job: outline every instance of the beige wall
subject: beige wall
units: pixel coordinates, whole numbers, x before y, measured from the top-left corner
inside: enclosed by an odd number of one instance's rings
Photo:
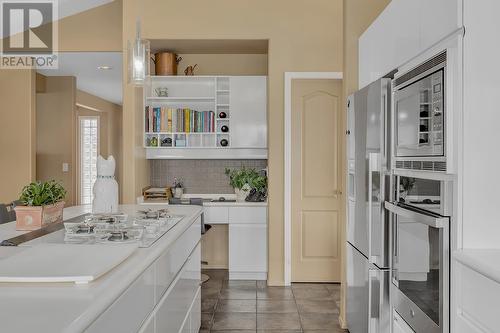
[[[0,159],[0,203],[7,203],[18,199],[22,187],[35,180],[36,168],[36,141],[35,88],[36,76],[33,70],[0,70],[0,144],[1,148]]]
[[[179,54],[182,59],[178,66],[178,75],[184,75],[185,68],[190,65],[198,64],[195,70],[195,75],[267,75],[268,58],[266,54]]]
[[[68,192],[66,199],[67,206],[78,204],[79,182],[78,135],[78,116],[99,116],[100,134],[99,150],[101,155],[106,156],[112,154],[117,161],[121,161],[121,107],[115,104],[76,89],[76,78],[68,76],[64,77],[44,77],[40,75],[38,82],[44,82],[44,91],[37,93],[37,159],[36,178],[40,180],[49,180],[54,179],[60,181]],[[69,163],[69,172],[62,172],[62,163]],[[120,166],[117,165],[116,178],[120,181]]]
[[[153,39],[269,39],[268,65],[269,85],[269,106],[268,111],[269,141],[269,285],[281,285],[284,281],[283,256],[283,207],[284,203],[283,176],[283,115],[284,111],[283,90],[284,71],[342,71],[342,28],[342,0],[313,0],[309,1],[265,0],[245,1],[221,0],[216,3],[191,0],[180,1],[148,0],[130,0],[123,3],[123,49],[126,45],[126,41],[134,39],[136,17],[142,17],[142,30],[144,38]],[[124,126],[124,152],[124,200],[128,203],[133,202],[143,186],[147,184],[149,177],[149,167],[142,148],[142,138],[140,90],[129,85],[125,85],[123,114]],[[126,75],[126,58],[124,58],[124,74]],[[164,23],[168,21],[168,29]]]
[[[58,32],[59,30],[59,51],[70,51],[74,52],[81,51],[122,51],[122,0],[114,0],[111,3],[88,10],[79,14],[67,17],[59,21]]]
[[[344,55],[344,64],[343,71],[344,75],[343,86],[344,102],[348,95],[358,90],[358,40],[361,35],[382,11],[391,0],[344,0],[344,26],[343,30],[344,38],[344,45],[343,49]],[[341,304],[341,322],[345,324],[345,265],[341,266],[344,271],[342,273]],[[345,201],[342,206],[344,209],[343,215],[345,216]],[[344,143],[344,149],[342,153],[345,157],[346,152]],[[345,235],[345,223],[342,234]],[[345,260],[345,252],[342,255]],[[345,118],[344,120],[344,125],[346,129]],[[341,248],[345,251],[345,246]],[[347,182],[344,178],[344,184]],[[342,237],[345,241],[345,236]]]
[[[37,93],[37,105],[36,109],[37,119],[37,131],[36,178],[41,181],[54,180],[60,181],[67,191],[66,202],[66,206],[71,206],[76,204],[76,143],[75,117],[76,115],[76,78],[71,76],[51,77],[45,77],[45,90],[41,93]],[[69,172],[63,172],[62,168],[63,163],[69,163]]]

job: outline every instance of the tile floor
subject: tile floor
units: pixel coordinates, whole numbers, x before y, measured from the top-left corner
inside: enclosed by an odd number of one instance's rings
[[[200,333],[216,332],[225,333],[267,332],[276,333],[288,332],[321,333],[335,333],[348,332],[341,329],[338,322],[340,290],[340,284],[294,284],[290,287],[267,287],[265,281],[228,281],[226,270],[208,270],[203,272],[212,278],[202,286],[202,321]]]

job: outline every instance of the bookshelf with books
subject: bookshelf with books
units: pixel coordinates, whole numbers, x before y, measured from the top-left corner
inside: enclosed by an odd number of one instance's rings
[[[151,76],[145,88],[144,127],[144,148],[151,148],[183,149],[192,148],[230,148],[230,136],[229,131],[230,125],[230,119],[225,115],[229,114],[229,79],[225,77],[207,77],[165,76],[167,77]],[[225,110],[222,114],[223,118],[218,117],[218,108]],[[225,87],[224,91],[219,91],[218,87]]]
[[[233,92],[231,88],[231,83],[234,77],[228,76],[149,76],[144,86],[144,97],[143,118],[144,143],[147,159],[165,158],[267,158],[267,145],[260,147],[240,147],[243,138],[252,137],[251,129],[258,128],[262,133],[262,128],[267,129],[267,122],[253,126],[252,121],[248,122],[248,118],[239,127],[239,133],[233,133],[233,105],[238,105],[237,109],[266,115],[266,108],[241,108],[241,102],[234,104],[232,100]],[[255,95],[264,100],[261,104],[267,104],[265,95],[252,93],[253,87],[240,87],[249,100],[246,104],[252,104]],[[261,90],[266,90],[266,77],[261,77],[263,82]],[[260,122],[266,117],[258,116]],[[237,144],[233,145],[234,138]]]

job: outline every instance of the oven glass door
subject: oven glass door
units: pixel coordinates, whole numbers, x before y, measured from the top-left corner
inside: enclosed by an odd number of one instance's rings
[[[395,110],[396,132],[395,138],[396,152],[396,157],[439,156],[444,156],[444,84],[444,69],[441,69],[405,87],[398,89],[395,93]]]
[[[442,259],[442,242],[443,232],[442,228],[434,227],[402,214],[398,214],[395,219],[394,226],[396,243],[395,254],[393,257],[393,282],[398,288],[403,293],[433,321],[440,327],[440,314],[442,294],[441,285],[443,264]]]

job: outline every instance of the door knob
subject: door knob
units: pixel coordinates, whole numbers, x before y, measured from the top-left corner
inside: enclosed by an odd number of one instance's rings
[[[342,191],[340,190],[334,190],[333,193],[335,195],[342,195]]]

